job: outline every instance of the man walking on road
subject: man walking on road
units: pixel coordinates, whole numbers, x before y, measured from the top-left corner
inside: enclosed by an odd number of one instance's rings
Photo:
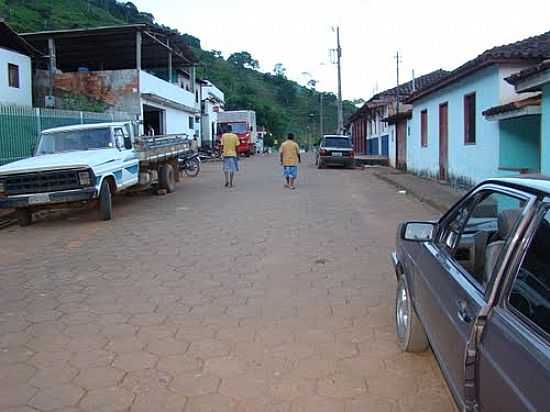
[[[298,144],[294,141],[295,137],[293,133],[288,133],[287,139],[280,147],[280,162],[283,167],[283,175],[286,180],[285,187],[295,190],[295,181],[297,177],[298,169],[298,163],[301,163],[301,159]]]
[[[231,125],[226,125],[224,133],[221,139],[221,144],[223,147],[223,160],[224,164],[223,167],[225,178],[225,187],[233,188],[234,173],[239,170],[237,147],[240,144],[238,136],[232,132]]]

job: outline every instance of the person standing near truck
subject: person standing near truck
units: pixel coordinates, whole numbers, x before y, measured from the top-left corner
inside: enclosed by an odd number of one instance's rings
[[[239,166],[237,148],[240,143],[238,136],[232,132],[231,125],[226,125],[221,140],[221,144],[223,147],[223,167],[225,178],[225,187],[233,187],[234,174],[239,170]]]
[[[287,139],[280,147],[280,162],[283,167],[283,175],[286,180],[285,187],[295,190],[295,181],[297,177],[298,169],[298,165],[301,161],[298,143],[294,141],[295,137],[293,133],[288,133]]]

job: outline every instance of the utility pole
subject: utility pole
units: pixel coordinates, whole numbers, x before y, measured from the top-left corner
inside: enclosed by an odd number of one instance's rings
[[[396,79],[397,83],[396,92],[396,102],[395,125],[395,167],[398,168],[398,158],[399,142],[398,138],[399,132],[399,123],[398,125],[399,120],[400,98],[399,83],[400,85],[399,74],[399,65],[401,61],[398,50],[395,57],[396,61]]]
[[[323,115],[324,117],[323,110],[323,94],[324,93],[320,92],[320,125],[319,123],[320,129],[320,137],[322,138],[324,134],[324,127],[323,120],[324,122]]]
[[[337,45],[336,53],[337,55],[337,62],[338,84],[338,104],[337,108],[338,112],[338,134],[343,133],[343,112],[342,97],[341,74],[341,65],[342,49],[340,43],[340,35],[339,26],[336,27]]]

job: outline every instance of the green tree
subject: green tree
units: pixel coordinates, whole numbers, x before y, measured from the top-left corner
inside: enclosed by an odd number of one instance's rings
[[[259,69],[259,64],[258,60],[254,59],[249,52],[243,51],[231,54],[227,60],[228,62],[237,66],[246,68],[255,69]]]

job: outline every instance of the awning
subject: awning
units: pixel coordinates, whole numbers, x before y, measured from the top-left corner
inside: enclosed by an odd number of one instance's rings
[[[396,120],[408,120],[412,118],[412,110],[403,110],[405,111],[400,111],[398,115],[396,114],[395,113],[383,119],[384,122],[386,122],[391,125],[396,123]]]
[[[184,111],[195,115],[200,114],[200,111],[193,107],[180,103],[174,101],[160,96],[152,93],[142,93],[141,96],[144,99],[152,103],[155,103],[160,105],[178,110]]]
[[[533,115],[541,115],[541,94],[518,100],[502,105],[493,107],[484,111],[482,114],[490,121],[494,121],[503,120]]]

